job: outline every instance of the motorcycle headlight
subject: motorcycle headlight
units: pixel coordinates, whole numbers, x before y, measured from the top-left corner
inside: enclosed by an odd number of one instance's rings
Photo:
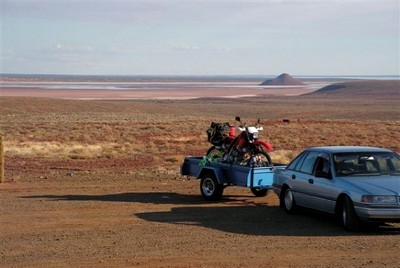
[[[384,195],[363,195],[361,198],[361,202],[367,203],[382,204],[394,204],[398,203],[398,199],[396,196]]]
[[[258,131],[256,127],[248,127],[247,130],[249,141],[251,141],[251,142],[258,138]]]
[[[259,134],[256,132],[254,133],[249,133],[248,136],[250,142],[252,142],[256,139],[258,139]]]

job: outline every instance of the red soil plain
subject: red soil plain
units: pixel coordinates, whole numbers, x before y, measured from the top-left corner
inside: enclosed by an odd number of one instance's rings
[[[179,176],[179,167],[186,155],[202,155],[208,148],[205,131],[212,121],[232,121],[239,114],[244,121],[250,123],[260,118],[265,131],[260,135],[276,148],[270,155],[277,162],[287,162],[305,147],[323,145],[366,145],[390,148],[398,151],[400,147],[400,88],[397,81],[343,83],[333,89],[302,95],[312,91],[308,88],[253,88],[245,89],[211,88],[141,91],[78,90],[14,89],[2,88],[0,102],[0,129],[4,134],[5,158],[5,182],[0,184],[0,206],[1,220],[0,243],[0,267],[400,267],[400,223],[390,223],[377,227],[366,226],[360,233],[348,233],[336,224],[332,217],[309,211],[301,211],[294,215],[288,215],[279,208],[279,199],[271,192],[265,197],[254,197],[248,188],[226,187],[222,201],[209,203],[201,198],[197,179]]]

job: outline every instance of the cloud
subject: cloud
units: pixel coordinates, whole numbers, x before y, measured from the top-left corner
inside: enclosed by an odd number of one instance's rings
[[[237,1],[190,1],[186,2],[166,1],[121,1],[116,2],[104,1],[87,1],[59,0],[51,2],[34,1],[14,2],[5,1],[2,5],[3,15],[25,18],[36,18],[54,20],[60,20],[81,21],[89,23],[127,24],[133,26],[169,26],[194,27],[234,28],[238,27],[260,32],[279,30],[286,31],[295,31],[309,32],[313,30],[319,30],[327,23],[331,29],[339,29],[345,26],[355,30],[374,17],[383,21],[389,20],[398,15],[398,1],[360,0],[348,1],[344,0],[316,1],[303,0],[281,1],[268,1],[264,2],[256,1],[245,2]],[[355,23],[345,23],[351,20]]]
[[[130,54],[138,52],[136,50],[136,49],[129,47],[124,47],[112,46],[111,48],[107,49],[108,54],[109,53],[124,54]]]
[[[202,49],[198,46],[182,45],[178,46],[176,46],[172,48],[176,51],[192,52],[196,52],[201,50]]]
[[[393,67],[393,62],[398,64],[399,16],[398,1],[335,0],[247,1],[149,1],[119,0],[115,2],[107,0],[89,0],[77,1],[67,0],[39,1],[35,0],[13,1],[4,0],[0,2],[2,12],[3,32],[2,59],[9,59],[3,64],[3,68],[21,61],[20,67],[26,70],[31,66],[31,72],[36,72],[35,64],[40,64],[45,67],[47,63],[60,63],[60,68],[70,65],[97,64],[97,69],[113,69],[109,66],[119,66],[118,71],[123,71],[122,67],[129,62],[125,72],[131,72],[135,65],[138,71],[152,73],[168,72],[169,67],[177,62],[184,63],[194,71],[208,70],[210,60],[219,64],[216,70],[221,73],[232,72],[234,65],[248,66],[247,69],[262,73],[264,66],[259,67],[259,62],[266,61],[278,66],[289,64],[289,60],[303,68],[304,62],[301,57],[309,59],[306,63],[319,62],[321,69],[326,68],[320,59],[328,55],[363,55],[353,61],[367,62],[375,68],[374,57],[383,55]],[[72,70],[86,72],[85,68]]]
[[[64,45],[60,43],[57,43],[54,45],[49,49],[45,47],[44,47],[38,50],[41,52],[58,53],[64,53],[79,54],[83,54],[92,52],[95,50],[93,46],[91,45],[78,46],[74,46]]]
[[[177,46],[173,46],[170,52],[175,53],[173,52],[179,53],[183,52],[188,53],[200,53],[208,55],[224,53],[230,53],[234,50],[230,47],[227,47],[223,46],[219,47],[214,45],[206,45],[202,46],[196,45],[175,45]],[[157,51],[158,54],[161,51]]]

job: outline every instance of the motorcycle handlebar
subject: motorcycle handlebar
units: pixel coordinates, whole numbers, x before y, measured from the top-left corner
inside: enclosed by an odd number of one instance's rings
[[[238,115],[237,117],[236,115],[235,120],[241,124],[238,127],[240,131],[245,131],[246,129],[246,124],[245,124],[241,122],[241,119]],[[258,129],[256,130],[263,131],[263,127],[262,126],[258,127],[258,126],[260,123],[261,122],[259,118],[258,117],[256,124],[254,126]]]
[[[241,131],[245,131],[246,129],[246,127],[242,126],[238,126],[238,129]],[[263,127],[257,127],[255,128],[259,131],[263,131]]]

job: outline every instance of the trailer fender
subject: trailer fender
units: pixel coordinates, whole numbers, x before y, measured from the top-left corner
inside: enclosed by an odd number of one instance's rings
[[[223,184],[227,182],[226,181],[222,173],[221,169],[217,169],[210,167],[204,167],[202,169],[197,177],[199,179],[203,178],[206,175],[211,173],[214,174],[214,175],[217,180],[219,184]]]

